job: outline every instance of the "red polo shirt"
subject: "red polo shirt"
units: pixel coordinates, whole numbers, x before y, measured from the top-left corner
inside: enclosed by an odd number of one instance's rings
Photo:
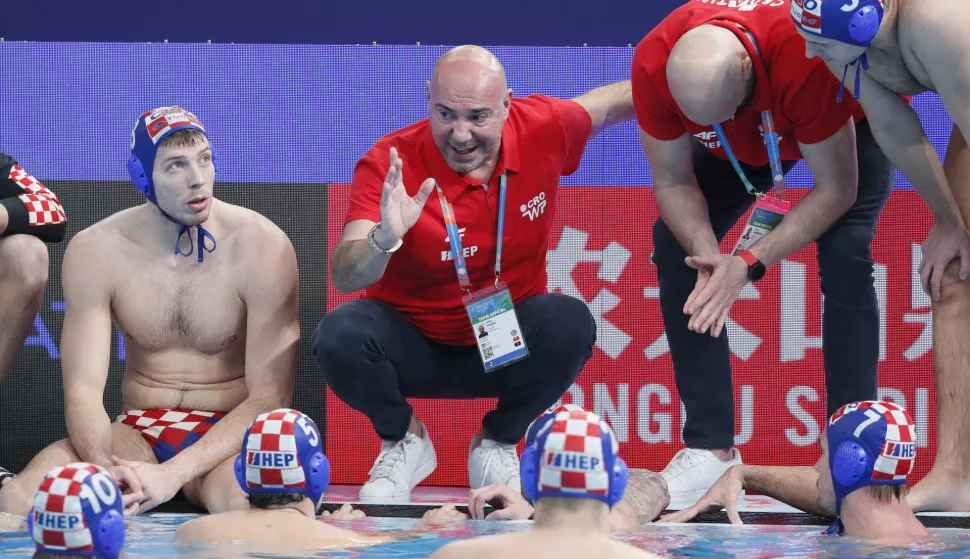
[[[654,138],[665,141],[675,140],[688,131],[718,157],[728,158],[712,126],[701,126],[688,120],[681,111],[671,95],[666,75],[666,64],[673,46],[684,33],[703,24],[717,25],[730,30],[738,36],[751,56],[756,76],[756,88],[751,100],[735,119],[721,124],[731,147],[740,161],[757,166],[768,164],[768,156],[761,133],[761,111],[770,108],[780,140],[780,154],[785,161],[803,159],[797,143],[814,144],[831,137],[852,117],[857,122],[864,118],[863,110],[852,97],[854,74],[850,72],[841,104],[836,100],[840,83],[820,59],[806,59],[805,42],[798,34],[790,19],[788,1],[743,4],[741,8],[709,3],[705,0],[693,0],[675,10],[638,44],[632,61],[632,84],[637,121],[640,127]],[[761,52],[760,57],[748,37],[736,24],[740,24],[755,37]]]
[[[424,179],[435,178],[454,209],[473,291],[494,283],[500,175],[507,172],[507,182],[501,280],[507,283],[514,301],[547,292],[546,261],[547,242],[555,210],[559,177],[572,174],[577,169],[591,130],[590,116],[580,104],[539,95],[513,99],[509,116],[503,128],[499,161],[486,189],[479,182],[462,177],[449,167],[434,144],[428,118],[381,138],[356,165],[345,222],[362,219],[379,222],[382,184],[388,170],[390,147],[396,147],[403,162],[403,182],[409,195],[414,196]],[[459,345],[475,344],[470,322],[462,301],[465,292],[460,289],[437,194],[433,191],[416,223],[403,238],[403,245],[390,259],[382,279],[366,289],[366,297],[383,302],[403,313],[424,335],[444,343]]]

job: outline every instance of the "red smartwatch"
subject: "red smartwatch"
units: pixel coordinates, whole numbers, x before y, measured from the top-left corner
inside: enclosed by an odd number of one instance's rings
[[[747,277],[749,281],[756,282],[762,278],[766,272],[766,268],[763,263],[758,260],[749,250],[743,250],[738,255],[744,260],[748,267],[747,272]]]

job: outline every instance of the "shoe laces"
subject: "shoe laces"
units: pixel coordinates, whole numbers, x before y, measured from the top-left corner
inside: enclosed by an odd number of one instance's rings
[[[709,458],[709,450],[685,448],[677,453],[664,472],[666,476],[673,477],[703,462]]]
[[[400,441],[383,449],[377,461],[371,471],[371,479],[387,478],[393,481],[400,481],[399,468],[401,464],[406,463],[406,457],[409,447],[414,445],[419,441],[416,436],[409,435]]]
[[[488,467],[493,467],[501,476],[503,482],[507,483],[513,478],[519,475],[519,467],[518,458],[515,445],[504,444],[495,442],[485,447],[486,451],[494,456],[497,455],[497,463],[491,460]]]

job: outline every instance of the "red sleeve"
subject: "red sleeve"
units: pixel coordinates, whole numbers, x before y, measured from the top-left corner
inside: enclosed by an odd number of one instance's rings
[[[571,100],[562,100],[550,98],[564,136],[564,160],[560,175],[565,176],[570,175],[576,171],[579,165],[590,135],[592,124],[590,114],[578,103]]]
[[[660,41],[652,40],[649,36],[638,45],[634,54],[631,71],[631,80],[633,99],[637,123],[647,134],[659,140],[666,141],[677,139],[687,132],[673,103],[666,80],[666,68],[667,54]],[[659,90],[665,91],[667,95],[661,95]]]
[[[854,81],[852,71],[846,78],[846,86],[841,102],[837,101],[840,86],[840,82],[820,59],[805,60],[804,43],[789,39],[781,48],[773,66],[771,85],[773,90],[782,90],[781,107],[785,116],[793,125],[797,141],[806,144],[814,144],[828,139],[842,128],[853,116],[859,108],[852,95]]]
[[[380,204],[383,182],[390,164],[389,149],[376,144],[356,164],[348,200],[348,207],[345,217],[344,224],[357,219],[364,219],[375,222],[380,222]]]

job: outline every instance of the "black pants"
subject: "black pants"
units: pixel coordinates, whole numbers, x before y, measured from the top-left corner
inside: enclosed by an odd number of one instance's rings
[[[379,302],[361,299],[340,305],[325,316],[316,329],[312,346],[313,353],[329,386],[342,401],[369,417],[378,435],[385,440],[400,441],[406,434],[413,411],[405,397],[436,398],[465,398],[498,397],[497,408],[485,415],[481,424],[492,439],[507,443],[517,443],[537,416],[558,400],[573,383],[591,356],[596,337],[595,322],[586,304],[576,298],[554,293],[531,296],[516,305],[516,311],[529,353],[527,358],[486,375],[476,346],[456,346],[439,343],[426,337],[401,313]]]
[[[859,175],[857,200],[847,212],[816,241],[821,289],[824,296],[822,336],[828,415],[845,403],[876,398],[879,343],[879,315],[873,280],[873,263],[870,247],[877,221],[891,192],[896,171],[874,140],[866,120],[856,126]],[[683,438],[688,448],[725,449],[733,447],[735,416],[729,345],[725,330],[717,338],[687,330],[689,316],[683,313],[683,307],[696,282],[696,272],[685,264],[686,253],[665,223],[659,218],[653,228],[654,262],[657,268],[661,309],[674,366],[677,388],[686,410]],[[708,205],[711,224],[719,242],[756,200],[746,190],[729,161],[718,158],[695,141],[694,170]],[[759,192],[773,187],[769,168],[741,165],[746,175]],[[785,162],[786,174],[796,162]]]

